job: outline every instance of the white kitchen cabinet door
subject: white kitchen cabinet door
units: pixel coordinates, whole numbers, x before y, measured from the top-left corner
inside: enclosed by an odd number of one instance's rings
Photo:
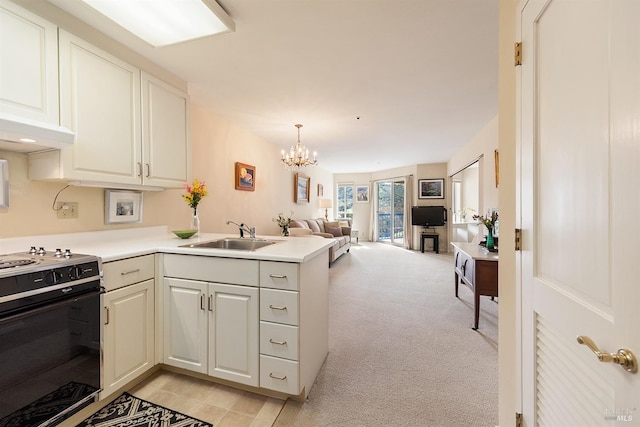
[[[140,70],[129,64],[60,29],[59,53],[60,57],[60,110],[62,126],[70,129],[77,135],[73,146],[62,150],[59,178],[99,181],[115,183],[141,185],[142,163],[140,113]]]
[[[190,146],[188,130],[188,98],[187,94],[142,71],[141,76],[142,113],[143,181],[145,185],[159,186],[167,188],[182,188],[189,178],[190,170]]]
[[[101,397],[103,399],[154,366],[154,280],[152,279],[105,293],[104,298],[105,315],[104,322],[104,366],[103,370],[104,378],[103,389]]]
[[[202,373],[207,373],[207,343],[208,321],[206,308],[207,300],[207,283],[191,280],[164,278],[164,363],[174,366]]]
[[[30,12],[25,10],[6,0],[1,0],[0,5],[0,113],[59,126],[58,77],[58,60],[57,27],[51,23]]]
[[[209,299],[208,303],[209,315],[209,364],[208,375],[252,386],[259,386],[259,306],[258,301],[259,295],[258,288],[212,283],[209,287]]]

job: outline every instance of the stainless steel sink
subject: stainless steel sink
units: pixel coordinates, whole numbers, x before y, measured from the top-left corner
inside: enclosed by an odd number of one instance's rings
[[[236,250],[253,251],[279,242],[277,241],[261,239],[239,238],[225,238],[217,240],[183,245],[180,247],[197,248],[225,249]]]

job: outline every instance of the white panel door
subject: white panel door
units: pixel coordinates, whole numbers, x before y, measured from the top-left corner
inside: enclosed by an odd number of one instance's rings
[[[524,4],[520,17],[523,63],[519,70],[519,177],[520,181],[519,208],[523,246],[518,262],[522,304],[522,409],[526,426],[587,426],[640,425],[640,375],[629,373],[616,364],[599,362],[595,354],[575,340],[578,335],[588,335],[603,352],[612,353],[623,347],[640,354],[640,293],[637,281],[640,269],[635,252],[640,233],[636,223],[640,205],[640,66],[640,2],[633,0],[530,0]]]
[[[209,300],[208,304],[210,321],[209,346],[209,375],[252,386],[259,386],[259,306],[258,301],[259,295],[258,288],[254,287],[228,285],[213,283],[209,285]]]
[[[62,151],[65,178],[95,180],[126,184],[141,184],[142,180],[140,113],[140,70],[97,48],[77,37],[61,30],[60,35],[60,111],[62,125],[74,131],[76,135],[75,143]]]
[[[0,112],[53,125],[59,125],[58,69],[57,26],[25,10],[6,0],[1,0],[0,5]]]
[[[207,286],[205,282],[178,279],[164,278],[164,363],[202,373],[207,373],[207,341],[208,321],[206,309]]]
[[[104,380],[101,398],[104,398],[128,382],[134,379],[154,365],[154,279],[142,282],[106,293],[104,297],[104,305],[107,311],[104,328]]]

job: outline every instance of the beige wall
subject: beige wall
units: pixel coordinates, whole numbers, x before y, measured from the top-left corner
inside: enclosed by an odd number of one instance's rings
[[[200,107],[193,105],[191,112],[191,132],[194,176],[206,181],[210,195],[201,202],[199,209],[203,231],[212,232],[237,233],[237,228],[224,224],[227,219],[256,226],[258,234],[277,235],[280,228],[271,220],[280,212],[287,214],[292,210],[296,218],[321,217],[324,212],[318,207],[317,183],[324,184],[324,197],[332,198],[332,174],[319,167],[308,168],[303,172],[311,178],[310,203],[300,204],[293,203],[293,172],[287,170],[279,163],[280,148],[267,142]],[[104,190],[98,188],[70,187],[61,191],[57,201],[79,202],[79,218],[59,220],[52,207],[56,194],[66,186],[64,182],[45,182],[28,180],[27,154],[0,151],[0,158],[9,160],[9,182],[10,208],[0,209],[0,238],[124,228],[166,225],[171,229],[187,228],[190,222],[191,210],[181,197],[184,191],[180,189],[143,193],[143,222],[139,224],[104,225]],[[256,190],[252,192],[234,190],[234,166],[236,161],[256,166]]]

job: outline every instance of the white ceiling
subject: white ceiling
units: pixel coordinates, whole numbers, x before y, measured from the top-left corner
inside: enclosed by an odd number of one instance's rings
[[[153,48],[95,13],[85,10],[78,0],[49,0],[189,82],[191,100],[286,150],[297,140],[296,123],[302,123],[301,140],[311,151],[317,151],[320,166],[334,173],[369,172],[417,164],[446,162],[498,113],[498,0],[222,0],[218,1],[236,23],[235,32],[159,48]]]

